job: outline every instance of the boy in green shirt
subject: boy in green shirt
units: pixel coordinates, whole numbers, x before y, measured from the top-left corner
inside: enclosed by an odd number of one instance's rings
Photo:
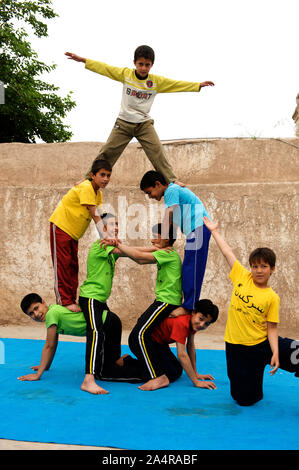
[[[47,329],[46,341],[42,351],[40,365],[31,367],[32,370],[37,372],[18,377],[18,379],[22,381],[35,381],[40,379],[44,371],[49,369],[53,361],[58,343],[59,334],[63,334],[77,336],[86,336],[86,323],[82,312],[73,312],[61,305],[47,305],[46,301],[37,294],[35,293],[30,293],[23,298],[20,305],[23,312],[35,321],[40,322],[45,322]]]
[[[33,373],[18,377],[19,381],[36,381],[41,378],[45,370],[49,370],[55,355],[60,334],[82,337],[86,337],[86,321],[82,312],[72,312],[67,308],[60,305],[53,304],[48,306],[45,300],[35,293],[30,293],[25,296],[21,302],[21,308],[25,314],[35,321],[40,322],[45,322],[47,330],[46,342],[43,348],[40,364],[30,368],[37,373]],[[101,377],[101,380],[117,381],[140,382],[140,372],[137,361],[128,355],[121,357],[121,339],[122,327],[121,322],[117,315],[111,312],[106,311],[103,320],[103,328],[106,337],[105,348],[105,360],[103,364],[103,369],[107,377]],[[103,388],[101,393],[108,393]]]
[[[95,379],[111,381],[115,380],[133,382],[141,382],[140,369],[136,360],[128,355],[121,358],[121,338],[122,328],[121,321],[117,315],[110,311],[106,303],[111,291],[115,267],[115,263],[119,256],[127,256],[115,247],[111,246],[105,248],[96,241],[90,248],[87,261],[87,277],[81,286],[79,301],[82,311],[74,313],[64,307],[57,305],[47,307],[46,303],[40,298],[24,298],[21,304],[22,310],[36,321],[46,321],[47,327],[47,337],[40,365],[36,369],[38,373],[20,377],[19,380],[38,380],[44,371],[49,368],[55,354],[58,340],[58,333],[80,336],[86,336],[86,356],[85,377],[80,389],[93,394],[105,394],[109,392],[96,384]],[[105,234],[110,238],[117,236],[118,230],[114,215],[105,213],[101,217]]]
[[[95,379],[104,380],[111,380],[111,367],[120,357],[121,331],[121,322],[117,315],[110,311],[106,303],[111,293],[116,261],[121,256],[127,256],[114,246],[107,246],[97,240],[91,247],[88,254],[87,263],[87,276],[80,288],[79,299],[79,304],[85,317],[86,325],[86,344],[85,367],[85,377],[80,389],[93,394],[98,394],[109,393],[97,384]],[[101,216],[107,240],[115,239],[118,234],[118,225],[114,215],[107,213]],[[123,358],[123,366],[122,373],[129,373],[124,377],[129,377],[130,381],[140,381],[138,373],[137,361],[130,357]],[[119,338],[118,345],[118,349],[113,347],[114,337]],[[118,374],[119,370],[116,371],[112,370],[112,377]],[[106,366],[109,360],[109,367]]]
[[[142,363],[143,369],[146,368],[148,378],[155,378],[159,376],[159,372],[157,372],[159,361],[155,356],[154,350],[149,346],[153,330],[181,304],[182,298],[181,263],[181,259],[179,255],[173,247],[175,240],[172,225],[169,231],[169,238],[167,241],[167,246],[162,249],[161,244],[162,240],[161,235],[161,224],[156,224],[152,230],[155,237],[152,241],[153,248],[142,248],[130,247],[125,245],[119,241],[117,244],[118,250],[139,264],[157,264],[157,274],[155,292],[155,300],[144,313],[140,316],[135,327],[132,331],[129,337],[129,345],[131,350]],[[138,341],[133,340],[137,337]]]

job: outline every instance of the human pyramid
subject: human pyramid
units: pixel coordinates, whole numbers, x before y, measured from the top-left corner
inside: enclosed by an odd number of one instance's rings
[[[299,376],[299,366],[294,359],[294,339],[278,337],[279,308],[280,298],[267,284],[275,269],[276,255],[270,248],[257,248],[249,256],[250,271],[242,266],[218,230],[218,223],[213,221],[200,199],[177,178],[166,157],[149,113],[155,97],[159,93],[182,92],[198,92],[206,86],[214,86],[213,82],[189,82],[170,79],[149,73],[155,58],[153,49],[148,46],[140,46],[134,53],[134,69],[115,67],[67,52],[68,59],[84,63],[89,70],[123,83],[123,91],[120,111],[112,131],[86,175],[86,179],[72,187],[59,203],[50,218],[50,240],[54,274],[54,287],[57,304],[49,306],[37,293],[26,294],[21,303],[22,310],[34,320],[46,323],[47,335],[39,366],[31,368],[36,372],[18,378],[21,380],[39,380],[44,372],[50,368],[56,350],[59,334],[86,336],[85,375],[81,389],[95,395],[109,393],[95,381],[114,381],[140,383],[140,390],[150,391],[165,387],[179,378],[184,370],[196,388],[216,389],[214,376],[207,374],[198,374],[194,338],[195,333],[206,328],[218,319],[218,307],[209,299],[199,299],[205,272],[211,233],[230,268],[230,277],[233,287],[224,338],[226,347],[227,372],[231,388],[231,396],[240,406],[252,405],[263,398],[263,378],[265,366],[271,364],[270,375],[274,374],[280,367]],[[140,182],[140,189],[151,199],[164,200],[165,208],[163,220],[152,227],[153,237],[150,246],[139,247],[129,246],[118,238],[118,222],[115,214],[97,212],[103,201],[102,192],[109,182],[114,164],[134,136],[140,142],[147,156],[155,169],[144,174]],[[110,295],[117,259],[127,257],[139,264],[156,264],[157,271],[154,301],[140,317],[129,335],[128,344],[134,356],[121,354],[122,323],[119,317],[109,309],[107,302]],[[78,241],[84,234],[92,219],[100,237],[90,248],[87,259],[87,277],[81,286],[77,302],[78,278]],[[174,246],[178,227],[186,238],[183,263]],[[177,355],[172,354],[170,343],[176,343]]]

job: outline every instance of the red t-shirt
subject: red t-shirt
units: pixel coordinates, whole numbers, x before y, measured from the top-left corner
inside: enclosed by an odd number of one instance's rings
[[[191,314],[187,315],[183,315],[175,318],[173,317],[168,317],[160,323],[161,324],[154,329],[152,335],[152,339],[156,342],[160,344],[169,344],[175,342],[185,344],[188,336],[195,333],[191,328],[190,319],[191,321]]]

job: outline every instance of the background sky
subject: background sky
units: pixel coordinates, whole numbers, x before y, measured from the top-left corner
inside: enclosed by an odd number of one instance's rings
[[[175,79],[198,81],[213,80],[216,86],[203,88],[200,93],[161,94],[157,96],[150,112],[161,140],[188,138],[221,137],[295,137],[295,127],[292,115],[296,107],[296,96],[299,91],[298,28],[299,4],[297,0],[205,0],[153,0],[146,2],[126,2],[119,0],[53,0],[53,9],[60,17],[48,22],[50,35],[44,39],[32,38],[32,44],[40,59],[48,64],[57,64],[57,69],[49,74],[44,75],[43,79],[58,86],[63,97],[71,90],[77,107],[69,113],[65,122],[70,125],[73,135],[72,142],[87,141],[104,142],[108,137],[120,108],[122,84],[86,70],[83,64],[69,60],[63,55],[67,51],[116,66],[133,66],[133,56],[135,48],[143,43],[149,45],[155,50],[156,60],[151,72]]]

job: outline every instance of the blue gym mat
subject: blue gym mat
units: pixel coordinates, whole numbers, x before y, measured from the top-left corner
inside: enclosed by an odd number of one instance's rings
[[[135,384],[99,382],[110,394],[102,396],[93,396],[80,390],[84,372],[85,343],[60,342],[51,369],[44,373],[41,380],[36,382],[19,382],[17,377],[31,372],[30,366],[39,364],[44,340],[1,339],[2,360],[0,360],[0,438],[24,441],[110,447],[132,450],[297,450],[299,442],[299,427],[298,380],[291,374],[280,370],[271,378],[266,368],[264,383],[264,400],[251,407],[239,407],[230,397],[224,350],[197,350],[197,359],[199,372],[213,374],[218,390],[196,389],[185,375],[167,388],[151,392],[140,391]],[[127,346],[123,346],[123,353],[129,352]]]

